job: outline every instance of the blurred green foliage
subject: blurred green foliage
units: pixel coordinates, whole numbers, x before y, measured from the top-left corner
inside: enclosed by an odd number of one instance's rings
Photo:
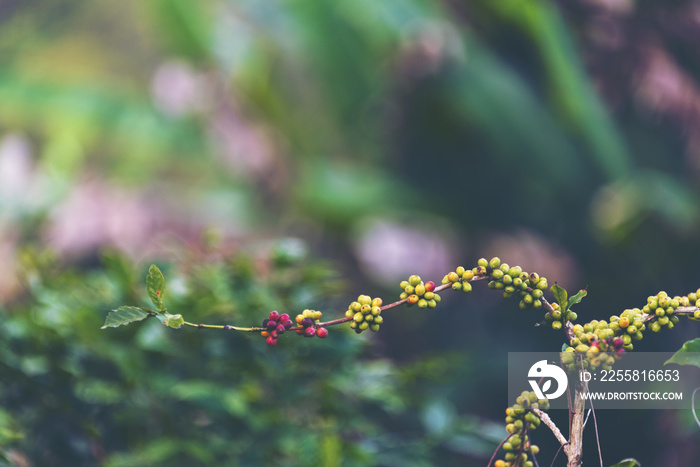
[[[507,233],[511,255],[526,250],[536,264],[575,263],[568,278],[549,277],[574,290],[588,284],[590,295],[579,313],[582,319],[607,317],[664,288],[674,295],[700,286],[692,260],[699,254],[697,116],[694,112],[700,64],[696,49],[698,26],[688,22],[697,1],[561,2],[534,0],[452,2],[433,0],[282,1],[267,0],[47,1],[39,3],[0,1],[0,138],[18,137],[29,145],[30,176],[0,173],[0,298],[0,448],[15,464],[52,465],[421,465],[484,464],[502,436],[504,352],[560,348],[561,338],[530,328],[535,319],[475,294],[469,305],[444,303],[449,326],[429,315],[411,313],[387,322],[374,342],[332,329],[328,340],[285,339],[271,351],[259,337],[189,329],[171,330],[152,319],[138,325],[100,331],[107,311],[123,304],[146,304],[144,264],[158,260],[169,280],[168,307],[189,320],[254,325],[270,310],[341,309],[359,292],[389,297],[397,291],[381,289],[357,249],[357,236],[377,217],[400,226],[420,224],[435,237],[453,239],[454,263],[468,264],[494,246],[491,239]],[[663,464],[673,450],[690,466],[700,456],[689,416],[628,413],[601,424],[602,451],[613,460],[633,455],[643,463]],[[126,204],[117,190],[81,196],[115,203],[73,207],[69,202],[87,181],[135,194],[142,216],[108,217]],[[645,342],[645,350],[674,350],[698,331],[686,326]],[[636,446],[636,436],[619,443],[627,424],[652,434],[663,421],[662,446]],[[198,233],[206,227],[236,240],[233,248],[209,249]],[[409,259],[412,274],[431,260],[417,251]],[[597,460],[594,443],[587,440],[585,455]],[[557,448],[538,438],[544,454]],[[374,254],[389,255],[392,249],[382,244]],[[333,268],[308,257],[333,259]],[[679,83],[681,99],[665,83]],[[260,254],[258,245],[278,245]],[[559,249],[535,248],[543,242]]]

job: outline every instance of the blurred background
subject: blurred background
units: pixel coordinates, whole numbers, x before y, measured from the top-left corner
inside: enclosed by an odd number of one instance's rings
[[[221,465],[379,466],[484,465],[505,435],[507,351],[557,351],[565,336],[535,325],[542,314],[524,311],[477,283],[470,297],[445,293],[438,311],[397,309],[387,313],[380,333],[368,335],[333,326],[327,340],[284,337],[270,349],[258,335],[191,329],[171,330],[153,320],[101,331],[107,311],[121,305],[147,305],[144,280],[149,263],[158,263],[167,278],[166,306],[193,323],[255,325],[273,308],[293,314],[309,307],[337,317],[359,293],[398,299],[400,281],[415,273],[438,282],[447,271],[496,255],[572,290],[588,286],[589,297],[577,307],[580,321],[608,318],[660,291],[683,295],[700,287],[700,189],[700,2],[684,0],[471,0],[304,1],[300,0],[169,0],[104,2],[0,0],[0,452],[9,466],[202,466]],[[597,417],[605,466],[633,456],[644,465],[685,466],[700,464],[700,432],[689,411],[599,411]],[[683,320],[675,330],[645,337],[637,350],[672,351],[700,333],[698,324]],[[544,426],[533,435],[541,465],[550,465],[559,446]],[[585,432],[585,464],[598,465],[595,435],[591,425]],[[565,432],[567,413],[552,413]],[[566,465],[562,453],[552,465]]]

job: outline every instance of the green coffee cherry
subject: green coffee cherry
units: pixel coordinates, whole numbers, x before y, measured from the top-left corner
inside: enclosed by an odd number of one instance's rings
[[[421,279],[420,276],[416,275],[411,275],[408,280],[408,281],[410,285],[415,287],[417,285],[421,283]]]

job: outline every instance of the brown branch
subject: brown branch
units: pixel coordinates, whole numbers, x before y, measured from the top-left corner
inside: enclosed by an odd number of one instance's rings
[[[562,446],[566,446],[569,442],[564,436],[556,425],[551,419],[547,413],[538,408],[530,408],[530,409],[553,433],[556,439],[559,441]]]

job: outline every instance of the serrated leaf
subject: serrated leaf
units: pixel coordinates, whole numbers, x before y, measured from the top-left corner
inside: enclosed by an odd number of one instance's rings
[[[126,325],[132,322],[142,320],[149,316],[149,313],[138,307],[128,306],[122,306],[108,313],[104,324],[101,329],[104,329],[108,327],[117,327],[122,325]]]
[[[668,360],[663,364],[665,365],[671,363],[682,365],[691,365],[700,367],[700,337],[693,340],[685,342],[681,348]]]
[[[162,300],[165,292],[164,276],[156,265],[152,264],[149,268],[149,272],[146,278],[147,291],[150,298],[157,309],[161,311],[165,310]]]
[[[587,292],[584,288],[577,293],[573,296],[568,299],[568,302],[565,311],[569,309],[574,305],[577,304],[582,301],[582,300],[587,294]]]
[[[632,458],[628,458],[621,461],[609,467],[632,467],[641,466],[641,465],[637,460]]]
[[[567,309],[568,294],[566,290],[556,284],[555,284],[550,287],[550,289],[554,296],[556,300],[559,304],[561,309],[564,311]]]

